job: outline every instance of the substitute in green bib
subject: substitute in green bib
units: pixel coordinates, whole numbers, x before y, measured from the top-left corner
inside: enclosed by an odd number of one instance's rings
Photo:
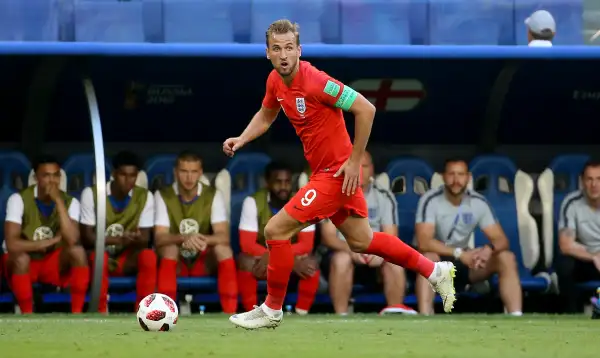
[[[99,312],[107,312],[107,307],[109,276],[131,276],[137,274],[136,285],[136,306],[142,298],[154,292],[156,288],[157,266],[157,258],[155,252],[149,248],[149,240],[154,217],[154,199],[152,193],[141,187],[135,185],[141,166],[140,159],[133,153],[124,151],[115,155],[112,162],[113,167],[112,178],[106,185],[107,202],[106,207],[106,220],[104,266],[99,307]],[[82,193],[81,202],[82,206],[81,225],[84,242],[89,250],[94,250],[96,239],[96,208],[97,192],[95,187],[88,187]],[[93,251],[90,256],[91,262],[95,259]]]
[[[252,310],[257,303],[257,279],[264,279],[266,274],[266,261],[268,253],[265,241],[264,228],[271,217],[281,210],[293,195],[292,188],[292,169],[283,163],[271,162],[265,169],[266,188],[258,191],[244,200],[242,210],[239,227],[241,252],[239,258],[238,282],[243,306],[245,310]],[[319,286],[320,272],[314,259],[311,255],[314,244],[315,225],[311,225],[300,231],[297,236],[292,238],[292,249],[295,255],[294,272],[299,279],[298,288],[298,300],[295,309],[298,314],[306,314],[310,310]]]
[[[160,190],[155,193],[155,239],[160,261],[158,279],[158,290],[176,300],[177,293],[177,277],[197,277],[217,274],[218,286],[222,309],[226,313],[235,313],[237,309],[238,291],[236,276],[236,268],[230,243],[229,226],[225,201],[221,193],[213,187],[200,182],[203,172],[201,157],[191,152],[183,152],[177,157],[174,168],[175,183]]]
[[[71,295],[71,308],[73,313],[81,313],[82,311],[89,282],[89,268],[84,249],[80,244],[78,223],[80,214],[80,204],[78,200],[60,190],[61,169],[57,159],[44,155],[36,160],[33,167],[37,184],[12,195],[8,198],[5,222],[5,271],[11,287],[22,313],[33,313],[33,300],[32,283],[43,283],[61,287],[69,287]]]

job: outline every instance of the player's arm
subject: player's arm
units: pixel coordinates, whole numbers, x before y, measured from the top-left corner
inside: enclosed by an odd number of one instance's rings
[[[351,252],[351,251],[346,241],[340,239],[337,235],[337,230],[333,223],[329,220],[325,220],[321,222],[321,243],[330,249],[336,251],[340,251]]]
[[[253,117],[248,125],[239,138],[240,138],[243,144],[249,143],[250,142],[264,134],[270,127],[277,117],[280,109],[280,106],[275,95],[273,85],[273,75],[271,74],[267,80],[265,95],[260,109]]]
[[[435,238],[435,210],[433,202],[428,201],[429,195],[425,194],[420,199],[417,207],[416,218],[415,233],[417,240],[418,249],[422,252],[436,253],[441,256],[453,256],[455,250],[451,247],[447,246],[442,242]]]
[[[493,213],[492,209],[487,202],[480,202],[481,210],[483,210],[483,214],[479,223],[481,229],[492,245],[492,249],[494,254],[499,252],[504,251],[509,249],[509,242],[500,224]]]
[[[205,237],[207,245],[211,246],[218,245],[229,245],[230,241],[229,224],[227,218],[227,211],[222,193],[217,189],[211,207],[211,224],[213,235],[202,235]]]
[[[4,236],[8,252],[15,254],[42,251],[58,242],[57,238],[49,240],[33,241],[22,239],[22,221],[24,210],[24,203],[20,194],[16,193],[10,196],[7,203],[5,223],[4,224]]]
[[[301,255],[310,254],[312,251],[314,246],[315,230],[315,225],[311,225],[301,230],[297,235],[297,239],[298,239],[296,243],[292,245],[292,250],[296,256]]]
[[[267,249],[261,245],[257,243],[258,233],[258,221],[256,201],[253,197],[246,197],[243,203],[239,226],[240,248],[242,252],[250,256],[256,257],[261,256],[267,253]]]
[[[323,103],[352,113],[355,118],[355,136],[353,146],[353,151],[350,159],[360,161],[365,151],[369,139],[376,110],[373,104],[362,95],[350,87],[330,77],[323,72],[318,73],[318,81],[319,85],[316,91],[318,99]]]
[[[577,219],[575,209],[568,195],[563,201],[560,208],[558,225],[559,237],[559,246],[561,253],[567,256],[570,256],[583,261],[593,261],[593,255],[589,253],[586,247],[576,241],[577,223]]]
[[[154,225],[154,209],[155,211],[154,197],[150,191],[147,192],[147,198],[138,223],[139,231],[140,235],[139,240],[134,241],[133,246],[144,249],[148,247],[150,240],[150,234],[152,229]]]
[[[172,245],[180,245],[185,241],[185,237],[180,234],[170,234],[170,223],[167,206],[158,190],[154,195],[154,202],[155,206],[154,215],[154,230],[155,244],[156,248]]]
[[[380,205],[381,207],[379,211],[382,215],[381,220],[381,224],[382,232],[389,234],[393,236],[398,237],[398,220],[397,203],[393,193],[386,190],[384,200],[382,200]]]
[[[81,197],[81,205],[80,228],[82,239],[83,246],[89,249],[94,249],[96,240],[96,216],[95,207],[92,188],[88,187],[83,190]],[[122,241],[121,237],[114,237],[110,236],[105,238],[105,245],[120,245]]]
[[[63,200],[57,200],[55,204],[59,220],[60,229],[59,234],[62,240],[69,246],[74,246],[79,242],[80,236],[79,226],[80,216],[80,204],[78,200],[73,197],[68,208],[66,206]]]

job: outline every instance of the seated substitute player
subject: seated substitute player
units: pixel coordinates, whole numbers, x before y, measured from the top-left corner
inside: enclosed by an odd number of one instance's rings
[[[600,161],[590,160],[585,165],[581,176],[583,189],[571,193],[565,197],[561,205],[558,222],[560,255],[557,266],[562,310],[566,313],[576,313],[578,309],[578,292],[575,286],[578,282],[600,280],[600,216],[597,211],[600,206]]]
[[[42,156],[34,164],[35,176],[38,183],[12,195],[8,198],[5,225],[5,236],[6,252],[4,262],[10,285],[22,313],[28,314],[33,312],[33,301],[32,284],[37,282],[62,287],[69,286],[71,295],[71,309],[73,313],[81,313],[82,311],[89,282],[89,268],[84,249],[80,244],[78,223],[80,214],[80,202],[59,189],[61,175],[60,166],[55,158],[48,156]]]
[[[153,225],[154,215],[154,204],[153,195],[146,189],[135,185],[141,165],[139,158],[133,153],[124,150],[114,156],[112,161],[113,167],[112,175],[113,179],[107,183],[106,188],[107,201],[106,206],[106,250],[104,254],[104,266],[99,304],[99,312],[107,312],[107,300],[109,281],[109,276],[129,276],[137,273],[136,284],[136,305],[147,295],[156,291],[157,257],[153,250],[148,248],[151,229]],[[84,189],[81,198],[82,211],[80,220],[84,242],[89,250],[94,250],[96,237],[96,209],[97,191],[95,186]],[[91,262],[96,259],[93,251],[90,256]]]
[[[283,163],[272,162],[265,168],[265,176],[267,187],[244,199],[239,227],[241,252],[239,258],[238,283],[243,306],[247,310],[252,310],[257,303],[257,282],[255,274],[261,279],[266,270],[266,265],[259,269],[254,267],[255,262],[268,253],[265,242],[264,229],[269,219],[279,211],[292,198],[292,170]],[[292,248],[295,258],[293,271],[300,279],[298,285],[298,300],[294,311],[299,314],[307,314],[312,306],[317,291],[319,287],[320,272],[314,259],[311,255],[314,244],[315,225],[311,225],[298,233],[292,240]]]
[[[218,275],[218,291],[224,313],[233,313],[237,312],[238,291],[235,262],[230,244],[229,226],[224,198],[221,193],[213,187],[203,184],[199,181],[203,173],[202,162],[199,156],[190,152],[183,152],[177,157],[174,170],[175,183],[156,192],[155,197],[156,206],[154,227],[156,246],[160,259],[158,279],[158,291],[168,295],[175,300],[177,293],[177,275],[184,277]]]
[[[431,189],[420,198],[416,214],[416,225],[415,232],[419,249],[431,260],[453,260],[458,270],[457,286],[463,289],[466,285],[486,280],[494,274],[498,274],[500,295],[508,314],[518,316],[522,315],[522,293],[515,256],[509,249],[509,243],[488,202],[483,196],[467,188],[471,176],[465,161],[461,159],[448,159],[445,164],[443,175],[444,186]],[[418,276],[416,286],[419,312],[423,314],[433,314],[433,294],[427,281]],[[491,242],[482,247],[469,249],[469,239],[477,225]]]
[[[375,106],[356,91],[313,67],[310,63],[300,60],[301,50],[298,27],[287,20],[276,20],[266,31],[267,56],[274,68],[267,79],[266,92],[261,109],[256,113],[243,133],[238,137],[226,139],[223,144],[224,154],[231,156],[242,147],[266,132],[282,108],[302,142],[306,158],[312,171],[310,181],[265,225],[265,236],[269,254],[264,260],[268,260],[267,288],[268,294],[265,303],[250,312],[231,316],[230,321],[237,326],[248,329],[276,327],[281,323],[283,316],[282,307],[289,279],[294,266],[294,254],[290,239],[304,228],[327,218],[341,231],[352,251],[380,256],[387,261],[415,271],[428,278],[443,299],[445,311],[450,312],[455,300],[455,292],[453,284],[454,266],[451,262],[434,263],[393,235],[380,232],[374,234],[369,225],[367,207],[360,185],[360,163],[368,142],[375,114]],[[355,117],[355,138],[353,146],[346,128],[342,111],[351,111]]]
[[[383,287],[387,303],[387,307],[383,309],[380,313],[416,313],[412,308],[403,305],[406,288],[406,278],[404,268],[389,263],[376,256],[352,252],[342,235],[328,219],[321,224],[321,240],[323,244],[334,251],[330,258],[329,287],[334,309],[337,314],[346,315],[348,311],[348,305],[352,291],[353,281],[355,274],[355,266],[358,266],[356,274],[364,285],[378,287],[380,277],[383,282]],[[376,232],[384,232],[394,236],[398,236],[398,224],[397,203],[392,193],[388,190],[379,187],[373,180],[374,169],[371,155],[366,151],[362,159],[362,189],[365,194],[368,207],[369,221],[372,230]]]

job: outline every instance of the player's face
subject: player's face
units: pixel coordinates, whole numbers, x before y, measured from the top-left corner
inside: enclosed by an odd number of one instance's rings
[[[134,188],[137,178],[139,170],[136,166],[128,165],[124,165],[113,171],[114,182],[121,192],[122,193],[128,193]]]
[[[291,31],[284,34],[272,34],[269,40],[269,46],[266,51],[267,57],[271,62],[275,70],[283,77],[290,76],[298,66],[299,58],[301,54],[301,47],[297,45],[296,36]]]
[[[292,176],[291,172],[284,170],[280,170],[272,173],[267,184],[271,195],[276,196],[280,200],[285,201],[289,200],[292,188]]]
[[[182,188],[189,191],[194,189],[198,184],[200,178],[203,172],[201,163],[198,161],[179,161],[175,170],[175,174],[177,181]]]
[[[460,195],[464,193],[467,187],[468,183],[470,179],[470,173],[468,172],[468,168],[465,162],[459,161],[457,162],[452,162],[447,164],[443,177],[446,190],[453,195]]]
[[[50,185],[59,185],[61,176],[60,169],[59,165],[55,163],[48,163],[39,165],[36,173],[37,184],[41,192]]]
[[[362,178],[361,177],[362,183],[363,185],[369,183],[370,179],[373,175],[374,171],[374,167],[370,155],[366,154],[362,158],[361,162]]]
[[[585,192],[588,197],[593,200],[597,200],[600,199],[600,166],[596,167],[588,167],[585,171],[582,179]]]

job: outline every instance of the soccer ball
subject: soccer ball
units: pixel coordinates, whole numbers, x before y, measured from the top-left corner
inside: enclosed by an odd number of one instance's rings
[[[142,299],[138,307],[137,316],[140,326],[146,331],[169,331],[176,327],[178,317],[178,309],[176,303],[171,298],[166,295],[158,293],[153,293]]]

